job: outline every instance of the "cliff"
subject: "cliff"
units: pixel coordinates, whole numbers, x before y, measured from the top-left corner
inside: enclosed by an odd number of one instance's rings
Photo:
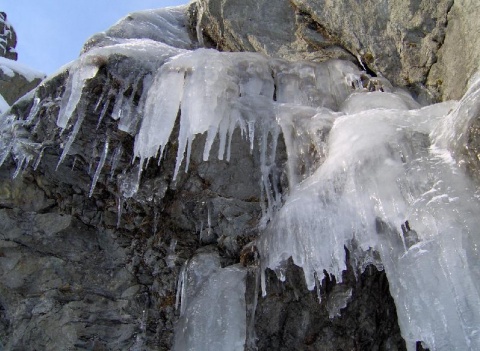
[[[33,92],[16,101],[0,122],[0,349],[9,350],[244,350],[418,350],[462,350],[479,346],[477,304],[479,298],[478,273],[478,153],[479,82],[473,74],[478,68],[477,7],[460,1],[367,2],[361,9],[356,1],[259,1],[199,0],[186,6],[133,13],[87,41],[79,59],[57,75],[46,78]],[[463,52],[461,65],[455,64],[453,53]]]

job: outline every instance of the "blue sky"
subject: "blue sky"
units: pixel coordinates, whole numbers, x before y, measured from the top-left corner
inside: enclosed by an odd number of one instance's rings
[[[108,28],[130,12],[147,9],[168,7],[186,4],[189,0],[0,0],[0,11],[7,12],[8,20],[14,27],[18,37],[17,50],[19,57],[18,61],[40,71],[49,74],[54,72],[63,65],[75,59],[78,55],[84,42],[92,35]]]

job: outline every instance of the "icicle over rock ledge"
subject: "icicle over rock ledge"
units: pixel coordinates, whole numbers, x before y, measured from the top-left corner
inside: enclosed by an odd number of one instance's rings
[[[94,112],[100,126],[109,118],[115,120],[119,130],[134,136],[132,168],[121,171],[114,166],[123,152],[105,137],[97,166],[93,165],[91,195],[105,165],[110,165],[111,181],[118,182],[122,198],[134,197],[141,183],[142,171],[151,159],[161,160],[177,120],[179,124],[178,146],[173,178],[177,177],[182,166],[188,171],[192,142],[198,134],[207,134],[202,159],[209,160],[214,141],[218,139],[217,159],[231,160],[231,137],[238,127],[252,152],[260,153],[264,210],[261,226],[266,229],[256,243],[261,259],[261,269],[272,268],[282,280],[283,263],[290,257],[304,270],[308,287],[313,290],[324,269],[340,279],[345,266],[345,247],[349,248],[359,270],[372,263],[385,269],[396,304],[402,333],[410,351],[418,339],[434,350],[480,349],[479,273],[478,192],[454,161],[451,146],[459,147],[450,137],[445,123],[453,123],[458,131],[475,116],[468,114],[469,109],[479,105],[478,81],[473,81],[471,89],[460,102],[450,102],[421,108],[408,94],[392,87],[384,80],[371,78],[349,62],[333,61],[318,63],[275,60],[254,53],[224,53],[203,49],[189,51],[149,40],[132,40],[90,50],[68,68],[68,78],[65,91],[59,100],[42,101],[38,90],[32,96],[34,103],[28,116],[3,116],[1,129],[0,163],[12,155],[17,164],[16,177],[30,163],[41,163],[41,150],[55,140],[32,142],[29,135],[39,121],[40,107],[50,104],[58,106],[57,135],[67,136],[59,163],[68,157],[87,114]],[[97,76],[102,61],[116,55],[136,58],[137,66],[119,65],[106,82],[93,109],[83,103],[84,88]],[[275,151],[281,134],[287,149],[288,194],[279,190],[276,178]],[[232,269],[238,280],[227,282],[233,289],[242,288],[244,273],[241,268],[220,268],[207,262],[207,268],[222,275]],[[217,290],[217,281],[207,278],[203,288]],[[235,334],[235,347],[240,349],[245,335]],[[369,82],[375,80],[382,91],[368,91]],[[369,253],[373,249],[380,254],[381,261]],[[204,305],[203,296],[191,302]],[[460,127],[457,116],[467,117]],[[269,289],[263,284],[264,294]]]

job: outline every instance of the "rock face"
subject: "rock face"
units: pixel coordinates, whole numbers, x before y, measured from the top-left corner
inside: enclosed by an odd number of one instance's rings
[[[194,27],[199,37],[206,36],[205,41],[224,51],[249,51],[263,53],[271,57],[284,58],[291,60],[303,60],[324,61],[331,58],[338,58],[350,60],[356,59],[326,33],[322,32],[310,15],[297,9],[288,1],[275,1],[267,2],[250,0],[240,3],[233,0],[202,0],[193,4],[191,10],[193,15]]]
[[[434,1],[427,0],[394,2],[382,1],[359,2],[355,1],[293,0],[278,0],[267,2],[257,1],[237,3],[230,0],[201,0],[192,11],[198,18],[194,25],[212,45],[226,51],[258,51],[270,56],[296,60],[303,59],[323,60],[334,57],[360,61],[366,68],[388,79],[395,85],[407,87],[424,101],[458,99],[465,93],[468,79],[479,67],[478,46],[478,6],[471,0],[457,1],[450,0]]]
[[[294,0],[293,3],[304,11],[311,14],[312,18],[336,38],[339,43],[355,55],[360,57],[363,64],[367,66],[373,71],[384,76],[396,85],[421,89],[425,82],[431,66],[437,61],[437,52],[444,40],[448,13],[454,0],[434,1],[427,0],[421,1],[402,1],[398,2],[380,1],[369,1],[365,2],[349,1],[336,2],[320,0]]]
[[[480,13],[480,9],[476,1],[472,0],[455,1],[447,17],[448,23],[445,32],[445,39],[443,44],[438,53],[438,61],[433,65],[429,75],[427,84],[438,89],[440,95],[443,100],[458,99],[462,96],[466,89],[468,81],[472,76],[480,67],[480,39],[478,35],[480,31],[480,24],[478,20]]]
[[[109,30],[93,37],[85,44],[83,56],[64,72],[45,81],[28,97],[14,103],[11,114],[0,121],[1,138],[8,138],[3,125],[12,122],[16,143],[10,156],[0,147],[0,294],[0,350],[171,350],[179,314],[176,303],[182,269],[197,252],[215,253],[223,267],[240,263],[246,273],[247,329],[247,350],[406,350],[385,272],[368,265],[363,273],[354,269],[347,250],[347,269],[340,284],[326,271],[316,291],[308,291],[302,270],[290,261],[284,273],[287,281],[281,282],[272,271],[267,271],[268,296],[260,297],[258,259],[254,244],[264,225],[261,221],[265,206],[261,184],[270,181],[282,200],[287,188],[287,138],[279,137],[273,162],[275,178],[264,180],[262,153],[250,146],[260,144],[261,132],[249,133],[237,129],[232,136],[230,161],[203,157],[206,132],[193,140],[188,173],[181,170],[173,180],[182,121],[178,116],[160,162],[151,158],[141,170],[133,152],[139,120],[144,117],[145,96],[159,67],[170,58],[189,49],[210,45],[226,51],[255,51],[278,59],[323,61],[329,58],[359,60],[371,70],[421,92],[433,64],[438,60],[435,73],[443,78],[443,67],[450,67],[447,47],[449,27],[443,48],[447,15],[453,1],[442,1],[434,5],[427,1],[394,3],[368,2],[360,6],[354,1],[341,2],[309,1],[240,2],[231,0],[201,0],[190,5],[186,19],[187,8],[148,11],[130,15]],[[474,149],[468,155],[472,174],[478,169],[478,122],[469,125],[469,140]],[[360,77],[371,90],[392,89],[387,82],[364,75]],[[281,99],[280,84],[275,84],[271,99]],[[211,150],[217,150],[221,141],[216,137]],[[454,5],[450,17],[463,11]],[[306,64],[304,84],[311,78]],[[292,68],[283,77],[293,76],[298,73]],[[65,95],[77,105],[61,102]],[[147,56],[130,53],[150,51]],[[351,89],[362,82],[351,81]],[[185,70],[186,78],[193,70]],[[323,156],[318,152],[316,162]]]
[[[17,60],[18,56],[15,49],[17,42],[17,37],[15,32],[13,28],[7,20],[7,14],[3,12],[0,12],[0,56],[13,60]]]

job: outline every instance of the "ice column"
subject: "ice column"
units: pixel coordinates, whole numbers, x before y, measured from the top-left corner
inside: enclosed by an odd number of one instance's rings
[[[181,315],[175,332],[174,351],[209,351],[213,350],[232,351],[243,351],[246,339],[246,315],[245,286],[246,270],[238,265],[221,268],[219,257],[217,253],[203,252],[194,256],[187,264],[180,278],[179,290],[181,291]]]

